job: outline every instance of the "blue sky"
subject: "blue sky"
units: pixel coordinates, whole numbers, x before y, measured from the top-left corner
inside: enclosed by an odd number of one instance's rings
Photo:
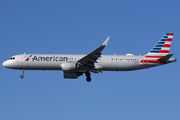
[[[168,32],[173,32],[174,36],[170,53],[173,53],[175,58],[179,61],[179,43],[178,36],[180,36],[179,25],[180,0],[155,0],[147,1],[141,0],[137,1],[131,0],[122,1],[118,0],[92,0],[88,1],[78,0],[75,1],[71,0],[54,0],[50,1],[46,0],[33,0],[29,1],[19,0],[14,1],[10,0],[5,1],[0,1],[0,56],[1,63],[9,58],[13,55],[25,53],[30,54],[87,54],[100,46],[107,37],[111,36],[109,43],[102,53],[105,54],[114,54],[121,55],[129,53],[139,55],[148,53],[152,47],[156,44],[163,35]],[[162,66],[143,70],[127,72],[105,72],[98,74],[92,74],[92,81],[87,83],[84,75],[75,80],[64,80],[62,71],[25,71],[25,75],[24,79],[20,79],[21,71],[8,69],[1,66],[0,69],[1,73],[0,80],[0,119],[3,120],[57,120],[61,119],[66,120],[108,120],[112,119],[131,120],[171,120],[180,120],[180,92],[179,87],[180,83],[179,78],[179,67],[180,63],[177,62]]]

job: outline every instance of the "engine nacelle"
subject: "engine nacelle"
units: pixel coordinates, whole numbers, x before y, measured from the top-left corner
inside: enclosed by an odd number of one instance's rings
[[[67,71],[76,70],[80,67],[79,66],[76,62],[65,62],[61,64],[61,67],[63,71]]]
[[[64,78],[68,78],[73,79],[71,78],[76,79],[78,76],[78,72],[76,72],[64,71]]]

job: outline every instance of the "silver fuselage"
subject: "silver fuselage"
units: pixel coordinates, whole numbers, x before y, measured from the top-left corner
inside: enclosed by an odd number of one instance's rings
[[[10,59],[3,62],[3,66],[7,68],[13,69],[28,70],[62,70],[61,64],[67,62],[75,62],[84,57],[86,55],[79,55],[55,54],[32,54],[32,56],[33,57],[29,57],[31,54],[22,54],[20,55],[16,55],[12,57],[15,59]],[[153,67],[155,66],[164,65],[165,63],[151,63],[141,62],[146,59],[144,56],[128,55],[101,55],[94,64],[95,67],[85,68],[87,67],[80,68],[75,71],[81,72],[90,71],[94,72],[103,71],[127,71],[136,70]],[[176,59],[172,58],[171,58],[167,61],[166,62],[166,64],[176,61]]]

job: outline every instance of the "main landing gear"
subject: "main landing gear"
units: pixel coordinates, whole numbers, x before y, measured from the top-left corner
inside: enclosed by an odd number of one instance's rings
[[[91,80],[91,76],[90,78],[91,74],[90,72],[86,72],[85,75],[86,73],[86,78],[87,82],[90,82]]]
[[[24,70],[22,70],[22,75],[21,73],[20,78],[24,78],[24,74],[23,76],[24,72]]]

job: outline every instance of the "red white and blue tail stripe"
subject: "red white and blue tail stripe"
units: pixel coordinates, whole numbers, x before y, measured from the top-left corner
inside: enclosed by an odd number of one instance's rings
[[[157,60],[169,54],[169,52],[171,45],[174,33],[166,33],[159,41],[151,50],[149,53],[145,55],[144,60],[140,61],[142,62],[151,63],[165,63],[165,61],[159,61]]]
[[[164,37],[160,39],[160,41],[156,44],[157,45],[152,48],[154,49],[150,49],[152,50],[148,53],[164,53],[168,54],[170,49],[171,44],[174,33],[167,33],[163,36]]]

